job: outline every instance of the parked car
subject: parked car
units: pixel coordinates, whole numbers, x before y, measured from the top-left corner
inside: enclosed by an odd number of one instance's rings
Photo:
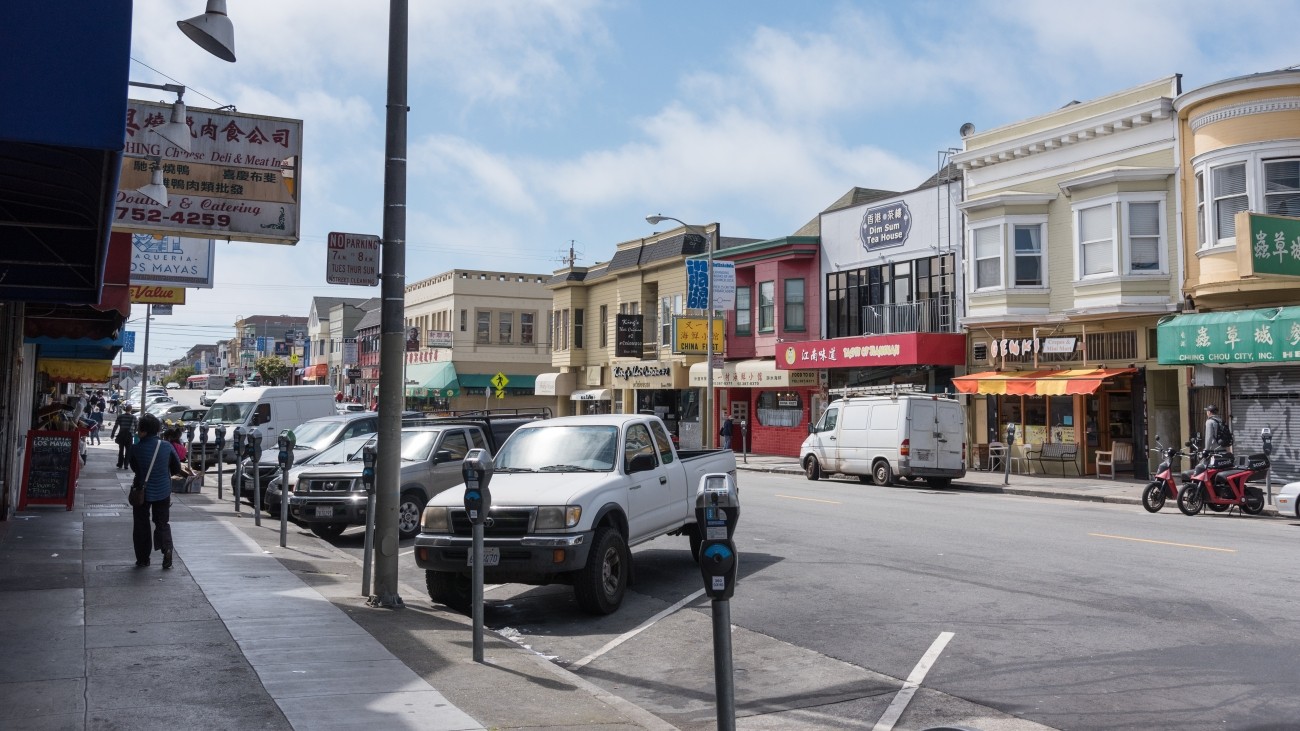
[[[1275,497],[1275,506],[1279,516],[1290,518],[1300,518],[1300,482],[1289,482],[1282,487]]]
[[[664,422],[654,415],[567,416],[524,424],[511,435],[495,458],[495,475],[491,483],[492,504],[485,527],[484,577],[491,583],[572,584],[579,605],[590,613],[610,614],[620,607],[631,575],[631,547],[667,535],[688,535],[692,554],[697,560],[702,540],[695,524],[695,498],[700,479],[708,473],[736,473],[735,453],[730,450],[676,451]],[[432,600],[463,609],[469,600],[471,528],[464,505],[463,482],[433,497],[423,513],[415,547],[416,566],[426,571],[426,585]]]
[[[161,421],[169,419],[179,421],[179,415],[188,409],[185,406],[171,401],[160,401],[152,404],[145,409],[145,413],[149,413],[158,417]]]
[[[809,435],[801,445],[800,462],[809,480],[816,480],[827,474],[836,473],[857,476],[860,481],[889,486],[899,477],[910,480],[923,478],[931,487],[942,488],[965,475],[964,445],[966,438],[965,413],[959,402],[937,395],[907,394],[903,395],[844,398],[831,402],[819,420],[809,427]]]
[[[342,414],[347,413],[364,412],[369,410],[365,404],[348,402],[343,402],[341,403],[336,403],[336,412]]]
[[[378,417],[373,411],[363,413],[324,416],[301,423],[293,428],[295,439],[294,462],[302,462],[312,455],[349,438],[374,434],[378,429]],[[253,484],[258,484],[264,495],[267,484],[280,470],[278,463],[278,448],[274,440],[269,443],[264,441],[262,454],[256,465],[257,483],[254,482],[254,471],[253,460],[246,458],[242,460],[240,468],[244,478],[242,494],[252,496]]]
[[[180,389],[180,384],[176,382],[170,382],[166,384],[166,388],[171,389]]]
[[[299,476],[308,468],[329,465],[338,465],[361,460],[363,447],[375,439],[374,433],[351,437],[305,457],[299,462],[295,456],[295,464],[289,470],[290,493],[293,493]],[[266,483],[266,488],[263,499],[263,508],[273,517],[279,517],[279,511],[282,500],[282,491],[283,471],[274,474]]]
[[[175,417],[184,424],[188,425],[192,424],[196,426],[205,418],[208,411],[208,408],[188,408],[180,413],[179,417]]]
[[[201,406],[212,406],[222,394],[229,390],[229,387],[217,389],[207,389],[200,393],[199,402]]]

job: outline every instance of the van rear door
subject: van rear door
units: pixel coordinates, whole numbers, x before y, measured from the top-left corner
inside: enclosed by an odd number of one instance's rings
[[[910,448],[909,463],[912,469],[932,469],[937,466],[938,458],[937,452],[939,444],[937,440],[937,402],[931,400],[915,398],[910,400],[908,423],[904,435],[909,441]]]
[[[937,465],[938,469],[964,471],[964,458],[963,449],[966,433],[964,412],[960,404],[953,401],[942,400],[934,402],[936,407],[937,457]]]

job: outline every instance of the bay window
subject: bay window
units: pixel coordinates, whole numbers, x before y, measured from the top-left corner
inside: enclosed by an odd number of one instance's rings
[[[975,270],[975,290],[997,288],[1002,286],[1001,274],[1002,270],[1001,255],[1001,225],[978,228],[973,231]]]
[[[751,286],[738,286],[736,290],[735,330],[736,336],[747,336],[752,335],[752,315]]]
[[[775,328],[774,324],[775,298],[774,281],[760,282],[759,289],[759,332],[772,332]]]
[[[1042,238],[1043,224],[1014,225],[1014,285],[1018,287],[1025,286],[1044,286],[1043,245]]]
[[[784,316],[782,330],[787,331],[803,331],[805,327],[805,283],[803,279],[785,279],[784,284]]]
[[[1077,210],[1077,231],[1079,247],[1079,276],[1084,277],[1114,273],[1114,222],[1113,205],[1108,204]]]
[[[1247,185],[1246,163],[1239,163],[1211,168],[1211,198],[1213,203],[1214,237],[1217,243],[1234,243],[1236,233],[1235,226],[1235,214],[1249,209]]]
[[[1300,215],[1300,159],[1279,160],[1265,161],[1263,166],[1264,174],[1264,212],[1268,214],[1296,217]]]

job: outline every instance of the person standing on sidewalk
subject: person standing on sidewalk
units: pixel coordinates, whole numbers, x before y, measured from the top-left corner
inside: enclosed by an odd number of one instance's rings
[[[130,448],[134,442],[137,425],[137,419],[133,412],[132,406],[128,404],[123,404],[122,411],[117,417],[112,428],[110,435],[118,446],[117,470],[127,469],[130,452]]]
[[[721,438],[723,449],[731,449],[732,436],[733,430],[733,422],[730,416],[726,415],[722,424],[719,430],[719,435]]]
[[[102,443],[101,435],[104,419],[104,412],[103,407],[97,404],[91,414],[91,419],[95,424],[90,433],[90,442],[97,445]]]
[[[162,569],[173,568],[173,543],[169,520],[171,497],[171,476],[182,474],[179,459],[171,444],[160,438],[161,422],[153,414],[143,414],[139,420],[140,441],[131,449],[130,466],[144,486],[145,504],[133,507],[133,541],[137,567],[149,566],[151,545],[163,553]],[[151,514],[154,526],[152,538],[149,529]]]

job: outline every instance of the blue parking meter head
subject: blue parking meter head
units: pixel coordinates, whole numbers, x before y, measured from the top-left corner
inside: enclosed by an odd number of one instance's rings
[[[373,441],[363,446],[361,454],[363,466],[362,473],[362,481],[368,490],[373,488],[375,477],[375,467],[377,459],[377,448]]]
[[[232,438],[232,443],[237,453],[238,452],[242,452],[244,446],[246,435],[244,428],[241,426],[237,426],[233,429]]]
[[[294,462],[294,448],[296,444],[296,438],[292,430],[285,429],[277,436],[278,454],[278,463],[282,469],[288,469],[292,467]]]
[[[708,473],[701,477],[697,491],[695,509],[697,525],[703,540],[730,540],[738,524],[740,509],[738,490],[733,476],[728,473]]]
[[[215,429],[215,440],[218,447],[223,446],[225,442],[226,428],[224,424],[218,424]]]
[[[200,441],[205,444],[208,441],[209,429],[207,422],[201,422],[198,426],[198,430]]]
[[[494,467],[491,455],[484,449],[473,449],[468,452],[462,463],[462,475],[465,481],[464,505],[468,516],[472,524],[480,524],[484,521],[491,509],[491,495],[489,489]]]
[[[1014,444],[1016,433],[1016,423],[1008,423],[1006,427],[1006,441],[1008,445]]]
[[[188,442],[193,442],[196,429],[195,424],[191,423],[185,425],[185,430],[187,439],[185,440]]]

